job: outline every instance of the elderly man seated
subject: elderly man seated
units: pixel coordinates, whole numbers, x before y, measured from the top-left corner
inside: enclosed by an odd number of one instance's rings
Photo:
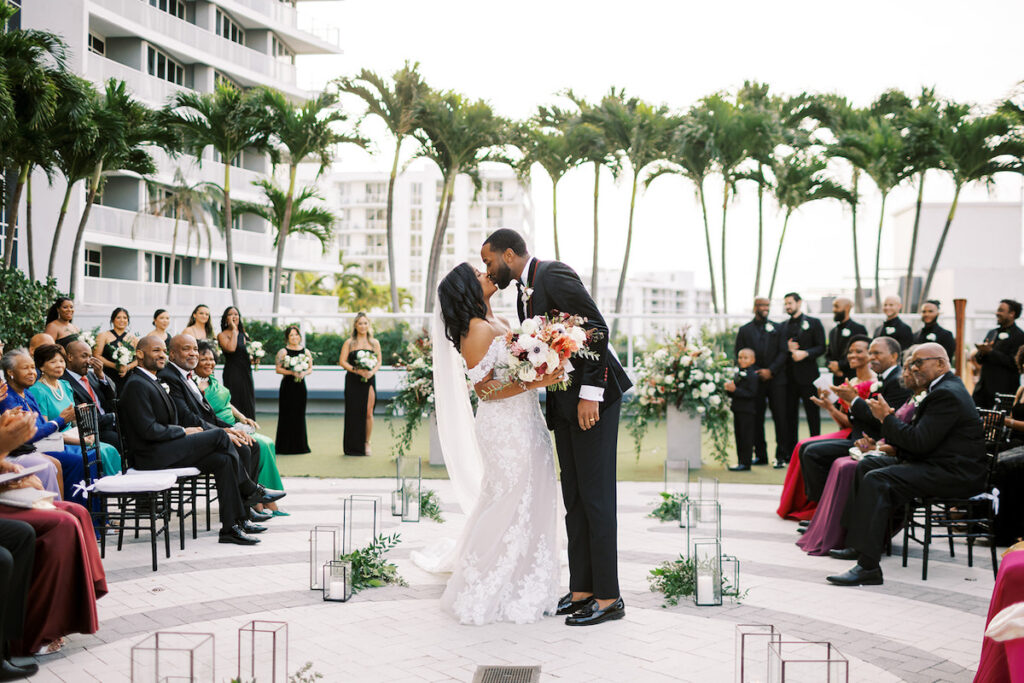
[[[892,514],[911,499],[924,496],[967,497],[980,493],[985,483],[987,464],[982,424],[973,400],[958,377],[950,371],[949,357],[943,347],[935,342],[918,346],[907,365],[907,371],[913,374],[918,386],[927,386],[927,391],[915,410],[912,422],[906,425],[896,418],[884,398],[867,400],[872,415],[881,422],[881,433],[886,442],[896,448],[897,456],[874,456],[866,458],[858,465],[864,477],[857,476],[851,502],[846,549],[829,552],[836,559],[857,559],[857,565],[842,574],[827,577],[828,581],[837,585],[878,585],[884,583],[879,563]]]

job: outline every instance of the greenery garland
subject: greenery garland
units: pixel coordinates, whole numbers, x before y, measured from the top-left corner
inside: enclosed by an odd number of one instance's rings
[[[440,505],[440,499],[435,491],[428,489],[422,489],[420,496],[420,509],[421,515],[438,523],[445,523]]]
[[[430,336],[425,332],[406,346],[404,353],[396,354],[395,367],[405,369],[405,374],[398,391],[386,411],[390,417],[401,418],[401,422],[392,419],[389,423],[389,428],[394,438],[393,453],[395,457],[404,456],[410,449],[414,434],[424,420],[430,416],[434,408],[432,342]]]
[[[678,560],[664,562],[656,568],[650,571],[649,581],[651,592],[663,592],[665,599],[661,607],[677,606],[681,598],[695,595],[696,589],[696,565],[694,560],[680,555]],[[733,587],[724,575],[722,581],[722,598],[731,598],[738,602],[746,596],[747,591],[740,592],[737,587]]]
[[[673,493],[661,492],[660,494],[662,501],[647,517],[658,519],[663,522],[679,522],[681,517],[683,504],[689,500],[687,494],[675,492]]]
[[[404,586],[408,585],[403,578],[399,575],[397,566],[387,561],[384,557],[385,553],[398,545],[400,538],[400,534],[396,533],[390,536],[380,535],[367,546],[341,556],[340,559],[351,562],[351,585],[353,594],[367,588],[384,586],[390,584]]]

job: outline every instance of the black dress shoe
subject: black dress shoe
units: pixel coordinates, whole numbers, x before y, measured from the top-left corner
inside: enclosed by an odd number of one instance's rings
[[[257,485],[256,489],[245,499],[246,506],[250,507],[257,504],[268,504],[277,501],[286,496],[286,492],[277,490],[267,489],[261,485]]]
[[[757,458],[752,461],[752,465],[755,466],[768,465],[768,459],[763,459]]]
[[[589,597],[574,601],[572,599],[572,591],[561,598],[558,602],[555,614],[560,616],[567,615],[571,615],[582,608],[594,598]]]
[[[829,556],[835,559],[846,560],[856,560],[860,554],[855,548],[845,548],[843,549],[833,549],[829,550]]]
[[[575,626],[595,625],[606,621],[615,620],[623,618],[625,614],[624,602],[620,597],[607,607],[603,609],[599,608],[598,603],[596,599],[592,599],[583,607],[573,614],[567,617],[565,621],[566,625]]]
[[[260,539],[254,537],[246,534],[240,526],[237,524],[229,528],[222,528],[219,534],[219,542],[250,546],[260,543]]]
[[[728,471],[739,472],[750,471],[751,467],[747,465],[741,465],[732,466],[728,467]]]
[[[774,469],[782,469],[786,467],[788,463],[785,463],[781,461],[777,460],[776,460],[773,466]]]
[[[3,660],[0,664],[0,681],[11,681],[18,680],[35,675],[39,669],[38,664],[30,661],[20,665],[14,663],[9,660]]]
[[[800,534],[805,534],[807,530],[807,527],[798,527],[797,529],[797,533]]]
[[[797,524],[801,527],[805,527],[809,526],[810,522],[809,520],[800,520]]]
[[[269,520],[273,518],[273,515],[270,513],[255,511],[257,510],[250,508],[248,516],[248,521],[256,523],[264,522]]]
[[[258,534],[266,531],[267,527],[252,522],[246,519],[240,526],[243,532],[247,534]]]
[[[849,586],[868,585],[883,585],[883,576],[880,567],[873,569],[865,569],[858,564],[850,570],[842,574],[827,577],[827,580],[834,585]]]

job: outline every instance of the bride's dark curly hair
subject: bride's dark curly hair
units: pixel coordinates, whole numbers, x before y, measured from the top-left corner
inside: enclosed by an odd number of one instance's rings
[[[445,328],[445,335],[454,345],[456,349],[461,351],[461,338],[468,332],[471,320],[475,318],[485,318],[487,309],[482,289],[472,266],[464,262],[454,268],[439,284],[438,291],[440,310]]]

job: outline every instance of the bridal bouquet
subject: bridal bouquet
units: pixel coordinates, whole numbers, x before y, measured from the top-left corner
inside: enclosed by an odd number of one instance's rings
[[[310,369],[312,361],[308,353],[295,356],[285,356],[282,362],[282,366],[286,369],[300,374]],[[299,382],[304,379],[299,376],[293,376],[294,382]]]
[[[364,350],[357,350],[354,366],[358,369],[372,371],[377,365],[377,358],[375,353],[370,350],[362,349]],[[368,382],[369,380],[365,377],[361,377],[361,382]]]
[[[247,340],[246,345],[246,351],[249,355],[250,361],[253,365],[257,365],[265,355],[265,352],[262,341]]]
[[[575,316],[562,312],[550,317],[543,315],[525,319],[518,328],[505,335],[506,349],[505,357],[495,364],[505,372],[509,382],[526,383],[562,368],[567,374],[573,370],[569,359],[573,356],[596,360],[600,357],[588,347],[597,332],[583,328],[585,319],[580,316]],[[548,388],[555,390],[565,390],[569,384],[568,379]]]
[[[114,346],[112,354],[113,361],[119,368],[126,367],[135,360],[135,349],[126,343],[119,343]]]

